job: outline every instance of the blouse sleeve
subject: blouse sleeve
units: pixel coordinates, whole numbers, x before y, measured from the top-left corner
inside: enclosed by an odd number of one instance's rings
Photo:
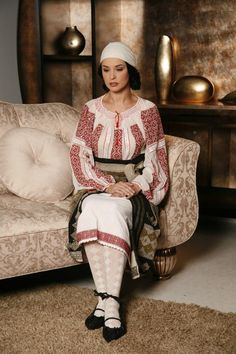
[[[144,168],[141,175],[139,175],[131,182],[137,183],[141,187],[142,191],[145,195],[149,201],[156,205],[160,203],[163,199],[168,189],[169,182],[168,169],[167,154],[165,141],[162,124],[158,110],[156,106],[154,106],[146,110],[141,113],[141,117],[144,127],[145,134],[146,140],[146,144],[144,164]]]
[[[88,107],[85,105],[81,113],[81,116],[75,132],[70,150],[70,159],[72,171],[73,180],[75,188],[78,189],[86,188],[89,189],[104,190],[106,187],[115,182],[114,178],[110,175],[107,175],[95,166],[94,161],[91,142],[95,115],[89,111]]]

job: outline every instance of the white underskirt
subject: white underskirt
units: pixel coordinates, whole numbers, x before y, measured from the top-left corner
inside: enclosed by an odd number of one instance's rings
[[[127,198],[113,197],[107,193],[100,193],[98,194],[93,194],[85,198],[82,204],[82,211],[78,219],[77,226],[77,239],[80,244],[92,241],[96,241],[104,245],[115,248],[125,253],[130,264],[131,261],[131,255],[130,242],[129,229],[132,228],[132,207],[131,203]]]

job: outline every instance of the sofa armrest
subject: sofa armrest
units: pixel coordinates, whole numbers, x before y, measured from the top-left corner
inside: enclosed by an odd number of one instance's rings
[[[170,181],[170,185],[168,193],[164,201],[160,206],[160,221],[161,235],[159,241],[159,249],[174,247],[188,240],[193,234],[196,228],[198,221],[198,199],[196,185],[196,173],[198,157],[200,152],[200,148],[199,144],[193,141],[177,137],[165,135],[166,139],[168,158]]]

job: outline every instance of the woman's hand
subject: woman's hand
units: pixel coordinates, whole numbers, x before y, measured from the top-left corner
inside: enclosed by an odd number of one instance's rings
[[[113,184],[108,187],[107,187],[105,191],[115,197],[124,197],[129,198],[133,196],[139,192],[140,191],[140,187],[136,184],[135,184],[128,182],[118,182],[114,184]]]
[[[141,187],[136,183],[131,183],[132,185],[133,190],[134,188],[135,194],[135,195],[139,193],[141,191]]]

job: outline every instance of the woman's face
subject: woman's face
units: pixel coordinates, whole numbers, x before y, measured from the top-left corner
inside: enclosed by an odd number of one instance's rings
[[[102,74],[104,82],[107,88],[112,92],[116,92],[116,93],[121,91],[128,87],[129,87],[129,76],[127,67],[126,63],[122,60],[117,58],[108,58],[103,60],[101,65],[102,69]]]

